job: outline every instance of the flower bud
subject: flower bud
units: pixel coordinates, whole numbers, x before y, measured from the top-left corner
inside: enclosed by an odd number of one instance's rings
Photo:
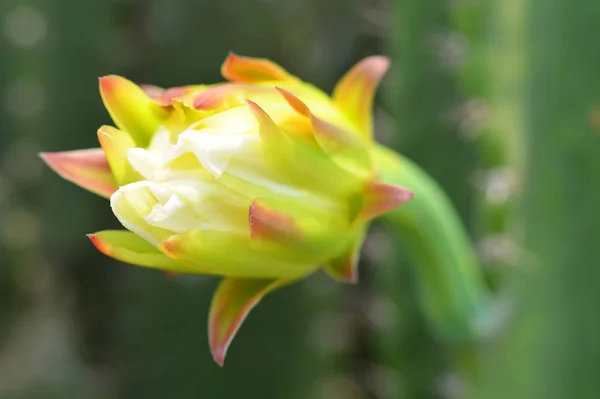
[[[189,86],[165,90],[152,86],[141,87],[123,78],[111,76],[100,79],[100,89],[103,100],[117,127],[103,127],[97,132],[102,149],[43,154],[44,159],[63,177],[110,199],[110,205],[116,217],[128,231],[104,231],[89,236],[100,251],[124,262],[176,272],[217,275],[225,278],[216,292],[210,315],[210,345],[215,360],[222,365],[227,348],[245,316],[266,293],[310,274],[322,266],[336,279],[352,282],[357,280],[357,259],[369,220],[411,199],[413,194],[404,188],[380,183],[372,161],[371,109],[375,88],[389,65],[385,57],[369,57],[356,66],[337,84],[332,97],[301,81],[270,61],[230,55],[222,67],[222,74],[230,82],[208,86]]]

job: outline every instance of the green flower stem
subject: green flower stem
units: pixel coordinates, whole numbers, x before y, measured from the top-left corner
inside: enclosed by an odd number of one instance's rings
[[[469,342],[487,335],[494,324],[493,315],[489,310],[490,296],[467,233],[449,199],[437,183],[413,162],[382,146],[375,148],[375,159],[383,181],[390,184],[401,185],[412,190],[415,196],[414,200],[384,215],[381,220],[390,228],[396,239],[404,245],[408,255],[415,267],[419,292],[426,317],[436,333],[444,338],[460,342]]]

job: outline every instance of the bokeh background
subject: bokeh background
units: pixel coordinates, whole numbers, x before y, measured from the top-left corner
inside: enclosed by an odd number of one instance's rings
[[[600,66],[600,3],[596,0],[218,0],[0,0],[0,399],[210,398],[313,399],[507,399],[595,399],[600,397]],[[444,186],[467,226],[491,287],[510,314],[496,335],[485,342],[447,343],[431,334],[419,309],[413,273],[402,249],[381,226],[375,225],[364,248],[360,286],[342,286],[321,275],[270,295],[251,315],[233,344],[224,370],[209,358],[206,333],[208,305],[216,280],[202,277],[165,278],[160,272],[122,265],[96,252],[84,234],[118,226],[106,202],[58,178],[37,158],[37,152],[97,147],[95,129],[110,122],[99,97],[96,77],[116,72],[137,82],[168,86],[219,81],[219,66],[229,51],[274,59],[295,74],[327,90],[355,62],[367,55],[387,54],[394,63],[382,86],[375,112],[377,138],[415,160]]]

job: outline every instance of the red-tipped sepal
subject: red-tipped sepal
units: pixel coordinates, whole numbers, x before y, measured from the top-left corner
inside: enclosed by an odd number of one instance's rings
[[[125,263],[141,266],[160,269],[172,272],[188,272],[191,270],[184,265],[171,259],[162,253],[154,246],[132,232],[121,230],[106,230],[87,235],[96,248],[104,254]]]
[[[282,81],[297,80],[291,75],[280,66],[267,59],[245,57],[230,53],[221,68],[221,73],[224,78],[235,83],[256,83],[266,81]]]
[[[108,199],[118,188],[118,186],[112,173],[105,155],[102,149],[98,148],[63,152],[41,153],[39,155],[48,165],[51,168],[63,178],[76,184],[83,188]]]
[[[330,276],[339,281],[346,283],[356,284],[359,278],[358,273],[358,266],[362,244],[363,244],[367,228],[362,228],[357,237],[347,249],[340,255],[334,258],[325,265],[325,270]]]
[[[399,186],[381,183],[382,182],[370,182],[365,186],[362,207],[358,216],[363,221],[372,219],[397,207],[413,199],[413,192],[406,188]]]
[[[278,279],[249,279],[225,278],[219,285],[213,297],[209,315],[209,345],[214,360],[222,367],[228,348],[243,322],[251,311],[266,294],[290,282],[290,280]]]
[[[249,211],[249,216],[250,236],[252,241],[257,240],[276,241],[280,242],[287,241],[299,241],[302,235],[299,227],[292,217],[276,210],[270,208],[259,200],[254,200],[250,206]]]
[[[364,59],[354,66],[337,84],[333,92],[333,98],[335,103],[346,115],[351,120],[355,123],[363,134],[367,137],[372,137],[372,105],[375,92],[379,83],[389,68],[390,61],[387,57],[379,56],[372,56]]]

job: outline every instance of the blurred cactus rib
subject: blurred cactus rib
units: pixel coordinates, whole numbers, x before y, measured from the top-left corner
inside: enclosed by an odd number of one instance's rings
[[[518,136],[517,155],[509,160],[518,177],[520,191],[511,223],[511,236],[519,246],[517,267],[507,278],[518,294],[513,300],[518,304],[513,322],[495,346],[484,351],[481,376],[471,398],[558,399],[566,398],[593,399],[600,395],[597,377],[600,370],[600,343],[598,327],[600,272],[597,266],[600,252],[597,242],[600,214],[599,210],[600,138],[593,116],[600,100],[600,54],[595,41],[600,33],[600,3],[593,1],[582,1],[576,6],[565,0],[550,2],[530,0],[495,2],[489,13],[490,34],[487,40],[487,59],[496,72],[504,62],[504,76],[495,75],[502,100],[491,105],[492,118],[505,124],[502,133]]]
[[[397,377],[392,384],[397,397],[418,398],[442,398],[455,391],[445,381],[460,380],[460,370],[456,371],[455,349],[440,345],[439,336],[433,331],[445,328],[441,324],[433,325],[436,312],[445,314],[436,318],[439,323],[442,317],[454,318],[454,322],[447,319],[453,331],[445,331],[446,335],[458,336],[456,317],[472,318],[455,312],[477,312],[479,299],[468,305],[465,301],[458,308],[457,296],[441,298],[438,291],[451,276],[447,266],[453,262],[452,257],[441,248],[426,247],[429,245],[444,245],[444,241],[428,240],[419,234],[441,233],[435,219],[428,221],[420,218],[432,216],[431,211],[441,205],[445,209],[449,200],[458,210],[464,224],[468,226],[472,200],[471,178],[474,159],[473,148],[461,133],[456,114],[462,102],[456,74],[461,61],[461,43],[451,26],[451,3],[440,0],[407,0],[390,2],[390,49],[392,56],[392,74],[386,96],[397,131],[391,134],[393,147],[415,162],[438,181],[449,196],[438,203],[431,194],[439,189],[435,183],[430,187],[422,187],[421,197],[428,194],[431,201],[428,211],[415,209],[425,202],[419,202],[412,213],[420,215],[412,228],[404,212],[392,213],[386,222],[390,224],[391,239],[403,244],[401,249],[395,249],[385,264],[378,267],[373,273],[379,284],[374,287],[374,295],[392,313],[385,324],[373,332],[381,360],[387,367],[397,372]],[[466,243],[466,253],[455,253],[468,268],[479,267]],[[468,239],[460,226],[461,221],[457,221],[459,239]],[[422,303],[429,312],[429,320],[423,318]],[[435,261],[435,251],[446,256]],[[423,266],[415,270],[415,261]],[[462,331],[463,342],[469,342]],[[428,266],[437,261],[437,268]],[[459,295],[471,295],[459,290]]]

